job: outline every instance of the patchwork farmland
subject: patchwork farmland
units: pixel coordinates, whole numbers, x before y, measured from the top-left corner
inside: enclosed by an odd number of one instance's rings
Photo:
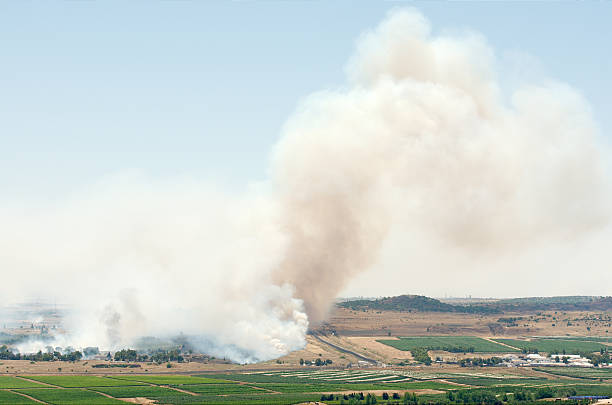
[[[0,404],[32,404],[41,403],[57,405],[88,404],[98,405],[119,404],[128,402],[166,404],[272,404],[285,405],[324,400],[328,404],[366,404],[366,398],[376,398],[376,403],[385,403],[385,398],[390,398],[387,403],[408,403],[433,401],[464,396],[480,395],[485,392],[508,392],[529,393],[530,397],[544,394],[545,389],[561,394],[595,392],[612,395],[612,385],[600,383],[580,383],[550,374],[546,378],[513,374],[494,374],[470,371],[458,372],[429,372],[414,370],[339,370],[328,369],[324,370],[298,370],[243,372],[191,376],[185,375],[143,376],[36,376],[0,377]]]
[[[457,312],[387,311],[366,308],[337,308],[328,322],[309,332],[305,348],[267,362],[243,365],[175,348],[184,359],[156,361],[138,359],[140,352],[130,360],[104,356],[76,361],[50,361],[1,359],[5,376],[0,376],[0,404],[116,404],[120,403],[167,404],[268,404],[288,405],[315,402],[326,404],[413,404],[442,403],[529,404],[549,398],[560,398],[567,404],[577,403],[567,398],[574,395],[612,395],[612,378],[608,367],[611,338],[608,332],[609,313],[586,313],[555,311],[531,313],[467,313]],[[548,356],[546,350],[581,354],[570,357]],[[577,327],[591,327],[592,335],[579,335]],[[587,368],[573,366],[572,361],[590,361]],[[560,325],[559,318],[570,320]]]

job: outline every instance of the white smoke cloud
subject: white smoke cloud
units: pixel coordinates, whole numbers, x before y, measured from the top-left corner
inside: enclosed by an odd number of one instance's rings
[[[599,143],[597,130],[585,101],[568,86],[551,81],[517,87],[509,95],[501,92],[494,54],[482,37],[471,33],[456,37],[433,36],[425,18],[411,9],[392,12],[376,29],[363,35],[347,68],[350,86],[347,90],[323,92],[310,96],[288,123],[276,151],[274,173],[289,228],[290,246],[277,278],[296,285],[298,296],[304,298],[313,320],[324,318],[329,298],[339,292],[356,274],[376,265],[378,251],[388,238],[390,228],[394,228],[395,243],[409,252],[415,241],[428,237],[427,252],[434,256],[452,248],[498,256],[509,250],[518,253],[537,242],[579,237],[606,224],[609,216],[609,181],[603,165],[608,154]],[[411,253],[394,260],[398,271],[410,271]]]
[[[85,345],[125,346],[140,336],[179,333],[201,336],[207,350],[242,362],[274,358],[303,346],[308,323],[323,319],[333,299],[357,275],[378,265],[380,252],[390,240],[408,253],[394,260],[410,266],[413,246],[428,254],[444,256],[445,249],[492,255],[518,254],[541,243],[576,239],[606,226],[609,216],[609,176],[604,166],[608,153],[603,147],[587,103],[569,86],[553,81],[519,85],[508,92],[498,72],[496,56],[483,37],[472,33],[454,37],[432,35],[428,20],[414,10],[394,10],[375,30],[363,34],[347,67],[347,88],[309,95],[287,122],[272,156],[270,181],[238,196],[198,182],[152,182],[137,178],[111,180],[56,204],[18,209],[1,208],[0,263],[8,278],[1,288],[4,297],[24,295],[25,291],[56,296],[78,309],[72,321],[73,338]]]
[[[107,181],[56,205],[23,209],[21,213],[2,209],[0,243],[3,247],[2,266],[5,270],[2,297],[17,299],[27,296],[52,297],[74,309],[67,321],[71,336],[62,340],[76,346],[124,347],[142,336],[171,336],[180,332],[203,337],[213,355],[246,361],[274,358],[303,346],[308,323],[300,300],[292,297],[292,286],[272,284],[266,276],[268,269],[276,266],[284,240],[271,221],[275,209],[266,197],[255,191],[247,197],[234,198],[210,186],[191,182],[156,183],[139,176],[129,175]]]

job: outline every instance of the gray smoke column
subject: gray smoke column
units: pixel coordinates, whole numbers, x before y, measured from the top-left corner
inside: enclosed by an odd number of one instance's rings
[[[375,30],[363,34],[347,67],[348,80],[345,87],[309,95],[288,120],[273,153],[269,180],[237,196],[218,185],[189,179],[151,180],[142,174],[124,173],[104,180],[56,202],[31,205],[19,201],[0,205],[0,268],[4,269],[0,293],[4,303],[38,295],[69,305],[74,311],[67,321],[68,334],[58,339],[58,344],[79,347],[123,348],[144,336],[172,337],[182,332],[208,353],[242,362],[252,362],[275,358],[304,346],[308,323],[322,321],[335,297],[353,277],[375,266],[390,233],[435,240],[441,245],[472,252],[519,252],[542,241],[580,237],[608,223],[609,181],[603,164],[609,155],[599,143],[597,130],[585,101],[568,86],[550,81],[501,89],[509,82],[499,74],[495,55],[481,36],[469,33],[450,36],[433,36],[427,20],[413,9],[393,11]],[[410,272],[410,252],[403,259]],[[445,249],[431,249],[442,256]]]
[[[568,86],[550,81],[502,91],[503,77],[498,77],[495,55],[480,35],[469,33],[452,36],[433,36],[428,21],[414,9],[393,11],[375,30],[365,33],[357,42],[357,49],[347,67],[348,88],[311,94],[288,122],[275,152],[273,171],[290,245],[275,278],[296,286],[296,295],[304,300],[312,322],[323,319],[332,299],[354,275],[373,265],[390,225],[401,218],[406,225],[405,232],[429,234],[451,246],[477,251],[517,249],[543,239],[577,237],[608,222],[609,184],[604,168],[604,152],[586,102]]]

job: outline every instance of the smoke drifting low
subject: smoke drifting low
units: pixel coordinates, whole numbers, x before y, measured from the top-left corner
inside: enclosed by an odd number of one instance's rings
[[[73,309],[66,328],[72,333],[61,341],[74,346],[126,347],[142,336],[168,337],[182,333],[189,336],[201,336],[207,347],[200,347],[216,356],[248,361],[273,358],[302,346],[308,322],[299,299],[294,298],[291,285],[274,285],[266,275],[277,265],[283,244],[282,235],[276,231],[273,204],[253,193],[247,198],[233,198],[218,192],[217,188],[195,183],[152,183],[137,175],[112,179],[53,207],[27,209],[20,213],[3,211],[2,268],[16,270],[5,272],[2,297],[18,299],[24,295],[53,298]]]
[[[137,175],[117,176],[54,205],[0,209],[0,265],[6,273],[1,295],[9,300],[35,294],[56,298],[76,308],[66,339],[73,346],[125,347],[142,335],[167,336],[181,332],[200,337],[201,350],[243,362],[271,359],[304,346],[308,323],[324,319],[332,301],[354,276],[373,267],[392,227],[413,235],[424,235],[454,249],[491,253],[517,251],[543,241],[577,238],[606,226],[609,216],[609,176],[604,165],[607,157],[586,102],[567,85],[550,81],[502,90],[495,55],[481,36],[472,33],[450,36],[434,36],[427,20],[415,10],[393,11],[375,30],[363,34],[347,67],[348,83],[344,89],[319,92],[308,97],[288,120],[272,155],[270,179],[237,197],[212,184],[185,181],[153,182]]]

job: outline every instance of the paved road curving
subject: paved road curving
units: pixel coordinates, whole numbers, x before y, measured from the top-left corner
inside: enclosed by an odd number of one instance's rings
[[[318,334],[312,333],[311,335],[316,339],[321,342],[325,344],[330,346],[339,351],[353,356],[359,359],[360,360],[376,364],[379,362],[377,360],[366,357],[360,354],[350,350],[344,348],[332,343],[325,340],[321,338]]]

